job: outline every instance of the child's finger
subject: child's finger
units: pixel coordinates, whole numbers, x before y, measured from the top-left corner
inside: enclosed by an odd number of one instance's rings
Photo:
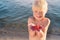
[[[40,31],[36,31],[37,34],[40,38],[44,36],[44,32],[41,30]]]

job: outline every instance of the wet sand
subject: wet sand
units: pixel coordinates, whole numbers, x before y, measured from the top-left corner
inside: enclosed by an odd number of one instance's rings
[[[0,30],[0,40],[28,40],[28,32],[24,31],[16,32],[18,31],[10,31],[4,30]],[[48,40],[60,40],[60,36],[58,35],[48,34],[47,39]]]

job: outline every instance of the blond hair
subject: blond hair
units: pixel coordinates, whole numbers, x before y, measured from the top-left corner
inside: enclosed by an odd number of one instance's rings
[[[33,12],[35,10],[47,10],[48,6],[47,8],[47,4],[46,0],[35,0],[33,4],[32,3],[32,8]]]

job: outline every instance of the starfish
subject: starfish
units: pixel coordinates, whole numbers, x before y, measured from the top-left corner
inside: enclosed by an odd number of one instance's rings
[[[34,32],[34,30],[40,31],[41,28],[42,30],[42,27],[40,26],[31,26],[31,28]]]

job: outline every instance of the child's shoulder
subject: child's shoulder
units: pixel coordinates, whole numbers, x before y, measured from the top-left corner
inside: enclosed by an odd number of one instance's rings
[[[50,23],[50,19],[49,18],[45,18],[46,21]]]
[[[34,18],[32,16],[28,18],[28,22],[30,23],[34,23]]]

